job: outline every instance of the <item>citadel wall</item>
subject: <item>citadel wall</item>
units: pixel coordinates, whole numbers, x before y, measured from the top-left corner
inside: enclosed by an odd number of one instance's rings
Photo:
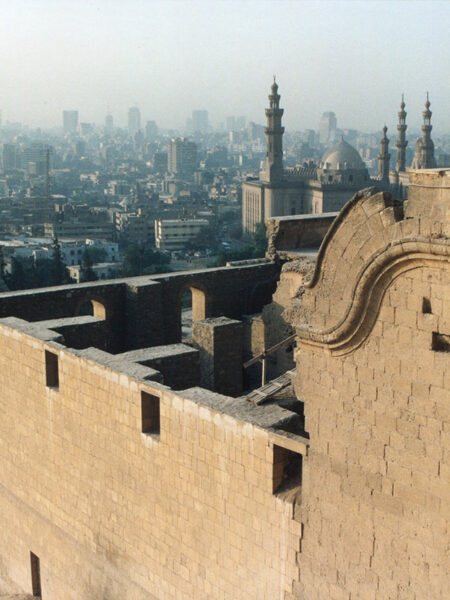
[[[310,435],[310,451],[304,464],[301,513],[305,532],[299,557],[299,581],[295,586],[295,597],[300,600],[401,599],[446,599],[450,585],[449,575],[450,419],[449,405],[450,391],[450,224],[448,171],[410,174],[416,189],[409,201],[400,206],[386,194],[368,190],[360,194],[347,205],[332,226],[323,243],[312,280],[291,315],[299,336],[297,351],[297,394],[304,400],[306,428]]]
[[[282,599],[284,591],[290,590],[296,573],[295,556],[300,544],[301,524],[293,519],[293,504],[274,494],[274,449],[284,446],[305,454],[307,441],[285,433],[282,428],[290,413],[276,406],[269,410],[251,405],[244,399],[232,399],[198,388],[176,392],[158,384],[136,379],[89,360],[52,341],[44,341],[0,323],[0,383],[1,393],[0,452],[1,467],[0,504],[2,519],[0,542],[1,568],[26,591],[31,591],[30,552],[39,557],[43,598],[50,600],[149,599]],[[159,418],[155,412],[145,415],[153,431],[143,434],[142,392],[159,405]],[[46,379],[46,352],[57,357],[58,379]]]

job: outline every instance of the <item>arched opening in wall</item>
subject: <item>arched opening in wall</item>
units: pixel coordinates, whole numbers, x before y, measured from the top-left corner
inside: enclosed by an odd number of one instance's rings
[[[182,294],[180,303],[181,311],[182,339],[187,339],[192,337],[192,332],[193,322],[197,320],[203,320],[206,316],[206,300],[205,293],[199,289],[194,287],[190,287],[185,289]]]
[[[100,319],[106,319],[106,309],[103,303],[97,300],[91,299],[87,300],[81,304],[77,312],[78,316],[93,316]]]

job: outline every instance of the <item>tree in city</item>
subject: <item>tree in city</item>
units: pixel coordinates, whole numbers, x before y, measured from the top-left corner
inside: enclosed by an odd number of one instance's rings
[[[154,250],[150,244],[129,244],[123,253],[122,274],[125,276],[136,276],[144,274],[151,274],[161,272],[167,272],[171,270],[167,266],[170,262],[170,256],[161,252]]]
[[[83,255],[81,264],[80,269],[80,281],[83,282],[95,281],[99,279],[93,268],[94,262],[89,248],[85,248]]]
[[[264,257],[267,249],[267,244],[266,227],[265,223],[257,223],[255,231],[252,237],[253,238],[254,256],[255,258]]]
[[[69,282],[69,277],[67,271],[66,266],[62,258],[61,247],[57,236],[55,235],[52,245],[52,259],[50,271],[50,285],[59,285],[64,284]]]

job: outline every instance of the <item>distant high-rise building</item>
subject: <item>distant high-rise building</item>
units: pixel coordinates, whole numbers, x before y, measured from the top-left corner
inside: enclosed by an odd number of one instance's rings
[[[244,116],[228,116],[226,119],[226,127],[227,131],[240,131],[246,128],[246,117]]]
[[[168,172],[174,174],[183,174],[187,175],[193,173],[197,167],[197,147],[195,143],[184,138],[174,138],[169,142],[168,151]]]
[[[235,128],[239,131],[245,129],[246,125],[246,117],[244,116],[237,116],[235,120]]]
[[[227,117],[226,118],[226,130],[229,131],[234,131],[236,128],[235,121],[235,117],[233,116],[229,116]]]
[[[325,112],[322,116],[320,121],[319,130],[319,135],[320,143],[327,144],[334,141],[336,136],[337,122],[336,116],[334,112]]]
[[[4,143],[2,150],[2,157],[3,171],[5,172],[13,170],[16,168],[16,147],[14,144]]]
[[[264,126],[262,125],[257,124],[251,121],[250,121],[247,126],[247,131],[249,139],[253,141],[258,140],[264,141],[265,137]]]
[[[87,136],[93,133],[94,129],[93,124],[91,123],[80,123],[80,132],[82,136]]]
[[[140,130],[141,126],[141,117],[139,108],[135,107],[131,107],[128,112],[128,130],[130,135],[134,135]]]
[[[114,125],[113,116],[109,114],[109,115],[106,116],[105,121],[105,130],[107,133],[111,133],[113,131]]]
[[[147,121],[145,129],[145,134],[148,141],[154,141],[156,138],[158,133],[158,129],[155,121],[153,120],[149,120],[151,121]]]
[[[38,143],[34,143],[24,149],[22,160],[22,168],[35,175],[43,175],[46,173],[47,165],[47,154],[50,150],[49,158],[52,154],[52,148],[46,144]]]
[[[63,110],[63,126],[64,132],[74,132],[77,130],[78,122],[78,111],[74,110]]]
[[[209,125],[208,118],[208,111],[204,110],[193,110],[192,113],[192,129],[194,133],[204,134],[208,132]]]
[[[154,155],[154,169],[161,174],[166,173],[168,169],[168,153],[166,152],[156,152]]]

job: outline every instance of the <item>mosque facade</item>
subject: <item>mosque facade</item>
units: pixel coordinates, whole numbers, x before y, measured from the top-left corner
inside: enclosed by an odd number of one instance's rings
[[[277,84],[274,80],[269,97],[269,106],[266,110],[266,158],[264,168],[260,171],[259,179],[244,182],[242,189],[242,221],[244,233],[254,233],[258,224],[276,216],[287,216],[299,214],[315,214],[339,211],[357,191],[374,185],[382,191],[388,191],[401,200],[406,197],[408,182],[405,160],[407,143],[406,138],[406,118],[405,105],[403,97],[399,112],[396,169],[390,170],[389,140],[387,136],[387,126],[384,127],[378,157],[378,177],[371,177],[358,151],[342,138],[337,143],[327,150],[318,164],[305,164],[299,167],[284,169],[283,164],[282,140],[284,132],[282,124],[283,110],[280,106],[280,97]],[[412,169],[435,168],[434,146],[430,136],[432,127],[431,120],[430,102],[427,95],[426,109],[423,114],[422,138],[417,141]]]

